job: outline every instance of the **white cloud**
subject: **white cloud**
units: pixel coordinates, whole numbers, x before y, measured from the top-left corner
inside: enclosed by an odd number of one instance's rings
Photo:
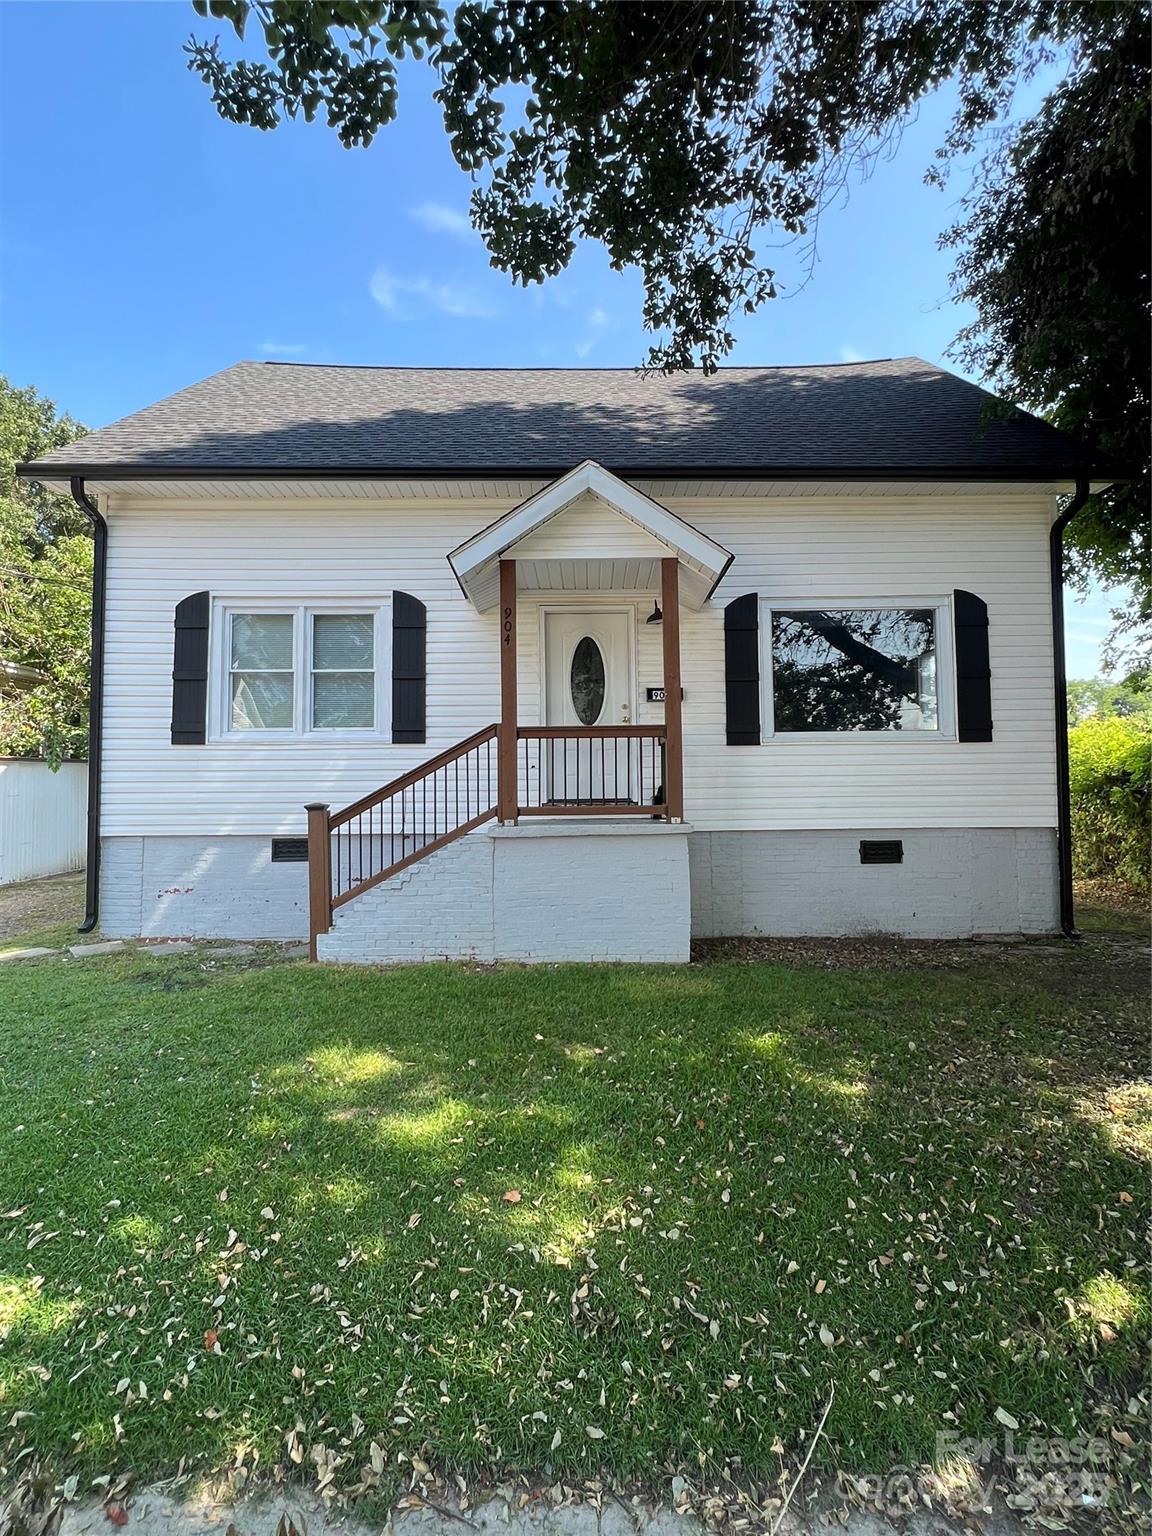
[[[259,344],[259,351],[268,356],[280,356],[284,357],[304,355],[308,349],[305,344],[285,344],[265,341]]]
[[[395,277],[382,266],[372,276],[369,286],[371,296],[380,307],[400,318],[404,318],[403,299],[412,297],[443,313],[456,318],[484,319],[494,317],[497,311],[482,295],[466,285],[450,282],[435,283],[427,278],[405,279]]]
[[[476,237],[467,215],[454,208],[432,201],[426,201],[409,210],[409,216],[424,228],[434,233],[450,235],[458,239],[469,241]]]
[[[574,345],[575,354],[581,359],[585,359],[591,353],[598,339],[594,333],[611,325],[611,319],[607,312],[601,308],[595,307],[586,315],[586,324],[592,334],[586,334],[582,340]]]
[[[863,354],[851,347],[842,347],[840,356],[843,362],[848,364],[861,362],[865,360]]]

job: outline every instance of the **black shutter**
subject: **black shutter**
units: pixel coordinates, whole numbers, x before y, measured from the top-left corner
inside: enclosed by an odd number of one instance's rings
[[[981,599],[968,591],[956,590],[953,595],[957,689],[957,733],[959,741],[986,742],[993,740],[987,604]]]
[[[206,590],[188,596],[176,605],[174,619],[174,653],[172,679],[171,743],[175,745],[205,744],[206,724],[210,595]]]
[[[761,741],[759,655],[759,601],[757,593],[750,593],[730,601],[724,611],[726,730],[727,745],[759,745]]]
[[[423,743],[426,739],[426,607],[418,599],[404,592],[394,591],[393,596],[392,621],[392,739],[394,743]]]

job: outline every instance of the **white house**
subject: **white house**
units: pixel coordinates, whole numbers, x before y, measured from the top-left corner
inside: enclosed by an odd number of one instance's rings
[[[894,933],[921,936],[1054,931],[1068,914],[1056,711],[1060,685],[1051,553],[1060,497],[1089,488],[1083,450],[1036,418],[995,412],[983,391],[915,358],[837,366],[733,369],[663,378],[621,370],[443,370],[242,363],[19,470],[71,490],[95,521],[98,543],[89,920],[110,935],[306,938],[320,960],[382,961],[438,957],[679,960],[695,935]]]

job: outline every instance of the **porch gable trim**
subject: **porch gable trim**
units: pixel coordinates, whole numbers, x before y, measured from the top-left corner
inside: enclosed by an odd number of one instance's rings
[[[701,602],[705,601],[733,559],[730,552],[665,507],[590,459],[584,461],[454,549],[447,559],[465,595],[481,610],[491,607],[496,595],[490,578],[495,564],[520,542],[569,508],[581,496],[592,495],[663,545],[701,579]],[[589,558],[595,558],[595,549],[589,549]]]

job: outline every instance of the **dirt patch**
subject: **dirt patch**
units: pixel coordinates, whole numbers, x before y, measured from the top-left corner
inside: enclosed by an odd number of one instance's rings
[[[0,886],[0,941],[6,942],[45,930],[67,925],[78,927],[84,916],[85,873],[78,871]]]
[[[1077,907],[1082,905],[1106,914],[1148,919],[1150,908],[1150,896],[1147,890],[1140,890],[1125,881],[1096,879],[1092,880],[1076,880],[1075,885],[1075,896]]]
[[[985,980],[993,976],[1029,978],[1048,991],[1063,996],[1094,995],[1147,1000],[1151,949],[1145,937],[1123,933],[1093,932],[1076,939],[961,941],[910,940],[882,935],[831,939],[799,938],[735,938],[700,941],[692,949],[696,962],[759,963],[841,970],[944,970]]]

